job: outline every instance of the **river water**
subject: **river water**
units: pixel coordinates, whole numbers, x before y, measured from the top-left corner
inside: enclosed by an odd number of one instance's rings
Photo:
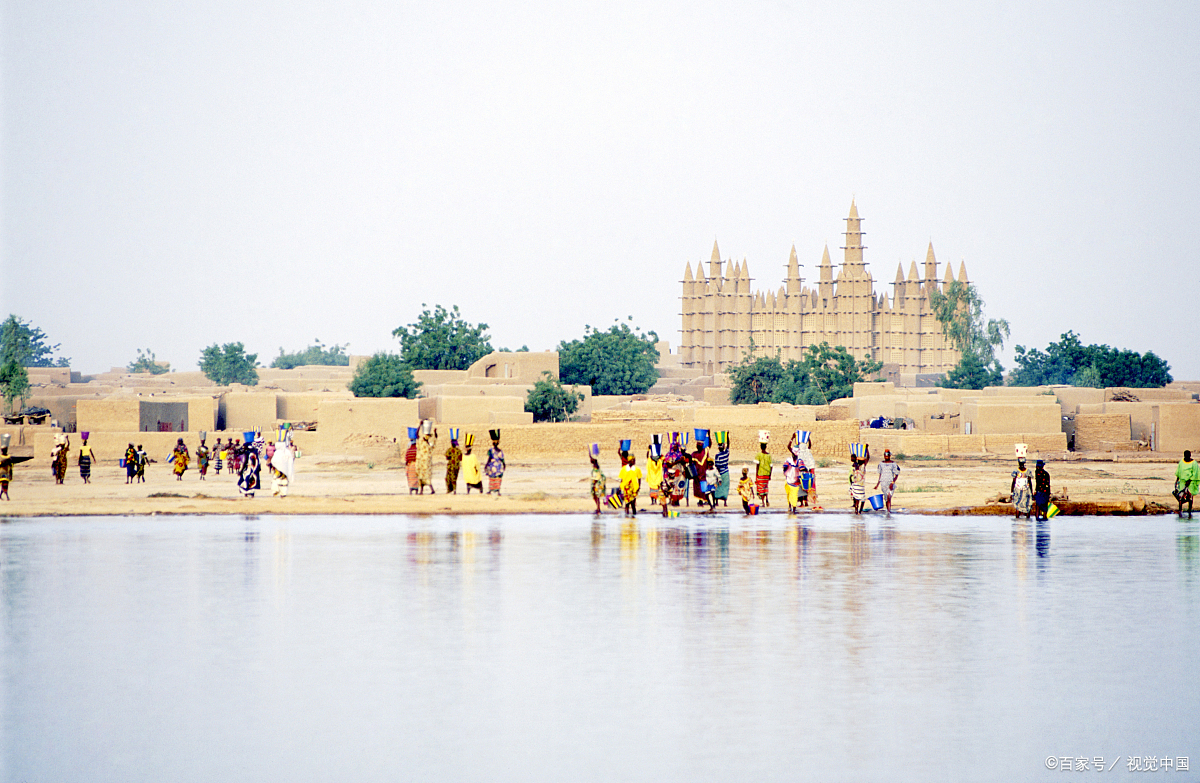
[[[0,526],[0,682],[2,774],[5,781],[531,781],[1054,780],[1084,757],[1107,778],[1141,776],[1128,767],[1171,758],[1168,780],[1200,780],[1200,530],[1173,518],[1061,518],[1042,524],[994,518],[898,516],[890,521],[831,514],[797,520],[778,516],[622,520],[584,516],[406,517],[162,517],[5,520]]]

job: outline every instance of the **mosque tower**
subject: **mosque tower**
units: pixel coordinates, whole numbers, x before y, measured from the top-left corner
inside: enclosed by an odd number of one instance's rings
[[[806,349],[823,341],[847,348],[855,358],[882,361],[887,376],[948,373],[960,356],[946,340],[931,308],[930,297],[956,279],[948,264],[943,282],[937,279],[938,264],[930,241],[922,273],[913,260],[905,277],[902,263],[897,268],[893,293],[877,295],[864,258],[862,219],[852,198],[844,234],[843,259],[835,274],[827,245],[818,264],[815,285],[805,288],[794,244],[790,251],[783,284],[770,292],[753,292],[748,261],[722,261],[716,240],[709,259],[707,275],[701,262],[686,264],[682,282],[680,364],[707,375],[720,373],[744,360],[752,344],[756,355],[779,356],[784,360],[801,359]],[[966,282],[966,271],[962,263],[957,279]]]

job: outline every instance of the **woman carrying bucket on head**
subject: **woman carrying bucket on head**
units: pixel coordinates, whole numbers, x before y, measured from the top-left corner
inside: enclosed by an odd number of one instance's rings
[[[853,508],[853,513],[857,515],[862,513],[865,500],[865,481],[866,467],[869,462],[869,445],[851,443],[851,470],[849,474],[849,490]]]
[[[789,513],[795,513],[800,501],[802,467],[799,458],[790,449],[784,462],[783,469],[785,484],[785,494]]]
[[[417,494],[420,486],[417,471],[417,443],[419,436],[419,427],[407,427],[408,437],[410,441],[410,445],[405,453],[406,476],[410,494]]]
[[[718,449],[713,461],[720,479],[714,493],[714,500],[723,502],[726,507],[730,490],[731,479],[729,471],[729,461],[730,457],[729,444],[729,431],[718,431],[715,435],[717,441]]]
[[[797,431],[793,433],[787,449],[796,457],[800,465],[801,473],[800,478],[801,482],[800,505],[805,506],[811,505],[814,509],[819,510],[816,503],[816,462],[812,452],[812,444],[811,431]]]
[[[489,480],[488,494],[500,495],[501,484],[506,468],[505,454],[500,447],[500,429],[494,429],[489,431],[493,446],[488,451],[484,471]]]
[[[595,505],[595,513],[598,517],[602,512],[601,503],[606,494],[606,477],[601,468],[598,460],[600,451],[599,443],[594,443],[589,448],[589,457],[591,465],[590,486],[591,492]]]

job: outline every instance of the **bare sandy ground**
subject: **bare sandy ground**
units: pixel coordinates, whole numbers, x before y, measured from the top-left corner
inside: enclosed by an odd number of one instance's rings
[[[437,478],[437,494],[409,495],[403,464],[303,457],[298,463],[298,474],[287,497],[272,497],[266,472],[267,489],[250,498],[242,497],[228,471],[202,481],[194,468],[177,482],[167,464],[148,465],[145,484],[126,485],[124,470],[109,460],[94,467],[91,483],[84,485],[74,464],[69,468],[65,485],[55,485],[46,464],[24,463],[16,466],[10,501],[0,501],[0,517],[172,514],[362,514],[589,513],[595,510],[589,494],[589,466],[581,461],[510,461],[501,496],[466,495],[460,478],[458,495],[446,495],[443,479]],[[1174,459],[1154,462],[1071,461],[1048,464],[1055,497],[1065,493],[1067,500],[1058,502],[1064,513],[1154,513],[1173,509]],[[1008,513],[1012,507],[990,501],[1008,492],[1013,461],[1000,459],[904,460],[893,506],[895,513]],[[836,464],[818,470],[818,501],[826,513],[847,513],[851,510],[846,484],[848,465]],[[781,477],[777,474],[771,485],[770,512],[786,511]],[[612,489],[618,466],[604,465]],[[638,509],[646,512],[649,501],[644,488]],[[869,488],[874,485],[875,463],[871,463]],[[435,464],[435,476],[444,477],[444,467]],[[730,465],[736,482],[741,464]],[[735,492],[729,508],[741,508]],[[685,513],[700,513],[694,504],[683,509]]]

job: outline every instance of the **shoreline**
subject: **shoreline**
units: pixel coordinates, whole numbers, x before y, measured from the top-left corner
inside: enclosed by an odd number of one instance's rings
[[[193,469],[178,482],[164,464],[152,465],[143,484],[126,485],[124,470],[102,462],[93,469],[92,483],[84,485],[73,465],[63,486],[55,484],[48,468],[17,465],[8,501],[0,501],[0,519],[100,516],[209,515],[365,515],[594,514],[587,467],[572,455],[571,460],[548,458],[512,461],[500,496],[452,494],[410,495],[402,463],[366,464],[316,458],[303,459],[288,497],[272,497],[269,487],[251,499],[242,497],[228,472],[201,481]],[[1140,516],[1174,514],[1174,470],[1166,463],[1071,460],[1051,463],[1052,487],[1061,516]],[[971,516],[1012,516],[1012,506],[997,499],[1007,494],[1011,464],[1005,460],[939,459],[935,460],[903,460],[893,504],[894,515]],[[817,470],[818,501],[823,511],[798,511],[796,518],[852,513],[845,485],[847,466],[836,463]],[[782,496],[782,482],[777,473],[771,484],[771,506],[761,510],[766,515],[788,514]],[[647,491],[639,497],[639,517],[661,518],[657,507],[650,508]],[[717,514],[742,514],[736,493]],[[707,514],[692,505],[678,507],[684,517]],[[435,486],[443,485],[444,469],[435,463]],[[605,508],[604,518],[624,518],[621,512]],[[869,493],[876,463],[867,468]],[[616,469],[609,465],[609,486],[615,484]],[[742,463],[730,465],[736,478]],[[864,521],[882,513],[865,512]]]

